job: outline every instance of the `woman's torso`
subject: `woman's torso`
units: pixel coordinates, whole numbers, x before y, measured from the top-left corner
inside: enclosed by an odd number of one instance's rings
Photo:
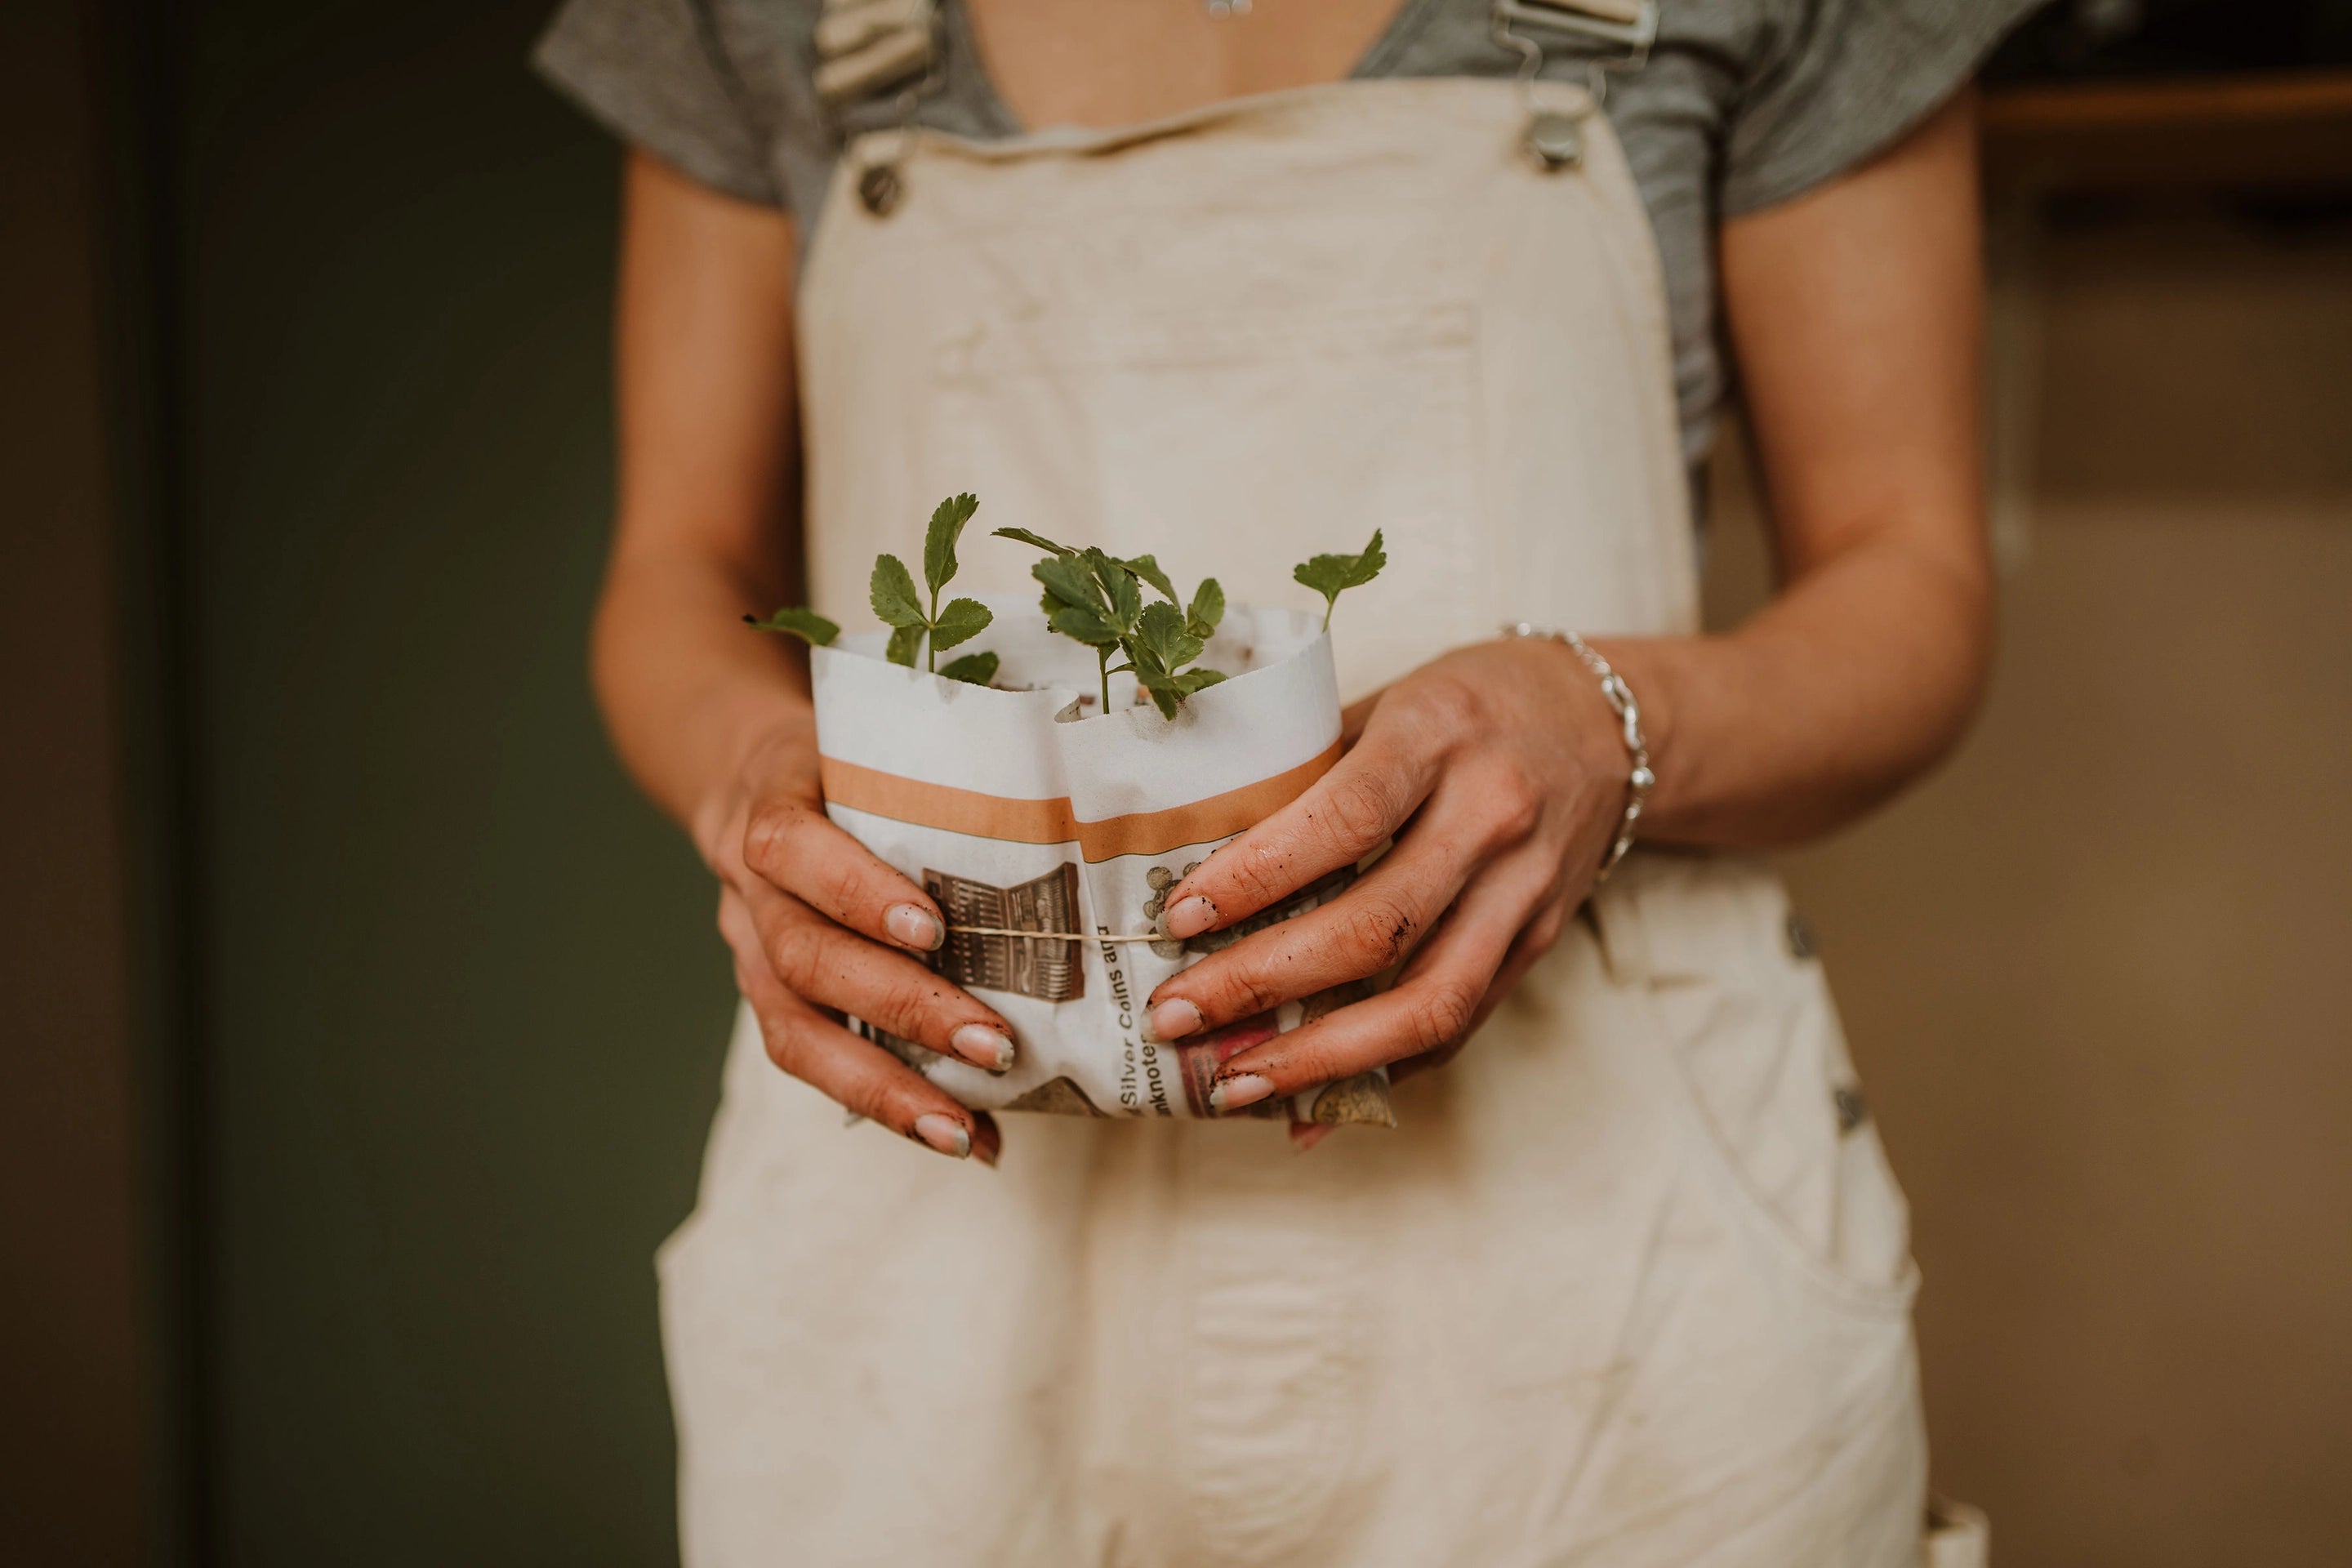
[[[730,1562],[790,1538],[811,1558],[928,1556],[958,1533],[977,1563],[1325,1564],[1720,1562],[1893,1568],[1916,1559],[1921,1470],[1901,1205],[1869,1129],[1839,1119],[1849,1068],[1815,967],[1787,949],[1779,889],[1752,867],[1645,858],[1622,874],[1448,1068],[1400,1087],[1395,1131],[1340,1136],[1298,1160],[1275,1126],[1018,1117],[991,1184],[832,1129],[833,1109],[750,1055],[731,1081],[697,1219],[666,1260],[685,1444],[710,1458],[688,1482],[689,1510],[744,1544]],[[1416,79],[1307,87],[1097,135],[973,140],[882,131],[854,144],[804,263],[801,351],[811,594],[818,605],[854,605],[877,547],[908,552],[929,499],[969,484],[990,517],[1160,562],[1183,581],[1213,570],[1237,602],[1286,603],[1289,562],[1381,526],[1392,567],[1343,608],[1336,654],[1342,690],[1360,693],[1516,617],[1651,634],[1693,630],[1695,577],[1656,257],[1634,182],[1580,87]],[[814,1470],[853,1488],[911,1458],[942,1506],[873,1552],[872,1494],[848,1510],[800,1480]],[[884,1287],[908,1252],[955,1260],[957,1333],[924,1340],[936,1300]],[[1521,138],[1546,113],[1587,128],[1580,162],[1546,169]],[[958,586],[1014,587],[1026,557],[972,547]],[[930,1430],[990,1434],[986,1485]],[[746,1382],[791,1392],[778,1405],[742,1409]],[[867,201],[866,174],[888,169],[891,199]]]

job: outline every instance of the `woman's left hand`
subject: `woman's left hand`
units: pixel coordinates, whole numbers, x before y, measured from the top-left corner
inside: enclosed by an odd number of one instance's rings
[[[1401,1073],[1447,1060],[1550,945],[1589,890],[1624,810],[1629,766],[1618,723],[1592,676],[1560,641],[1517,637],[1454,650],[1349,710],[1346,728],[1357,739],[1336,766],[1296,802],[1218,850],[1170,893],[1169,933],[1185,938],[1245,919],[1395,837],[1393,848],[1337,900],[1247,937],[1171,978],[1151,994],[1150,1026],[1164,1040],[1222,1026],[1405,963],[1393,987],[1235,1055],[1220,1069],[1212,1101],[1223,1111],[1393,1063]]]

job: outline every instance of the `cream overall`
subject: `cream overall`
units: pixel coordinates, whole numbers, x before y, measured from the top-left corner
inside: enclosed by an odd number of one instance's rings
[[[1001,1170],[944,1161],[866,1125],[769,1065],[747,1014],[737,1030],[697,1212],[661,1254],[665,1332],[679,1426],[686,1560],[694,1568],[786,1564],[1782,1565],[1867,1568],[1972,1560],[1927,1543],[1905,1210],[1861,1103],[1827,992],[1769,874],[1733,861],[1636,854],[1454,1064],[1399,1087],[1396,1131],[1349,1130],[1297,1156],[1278,1125],[1007,1117]],[[1384,529],[1391,566],[1335,618],[1342,686],[1357,696],[1512,619],[1640,635],[1693,631],[1696,591],[1658,268],[1643,209],[1613,139],[1577,87],[1393,79],[1282,92],[1115,134],[1045,134],[988,146],[892,132],[845,159],[804,271],[803,355],[814,603],[835,615],[861,606],[875,551],[919,552],[920,524],[940,495],[977,491],[980,522],[1157,556],[1181,582],[1214,573],[1235,600],[1304,602],[1289,566]],[[1532,106],[1588,116],[1581,164],[1547,173],[1522,150]],[[958,587],[1021,589],[1031,552],[981,540]],[[889,155],[904,190],[885,216],[857,199],[858,158]]]

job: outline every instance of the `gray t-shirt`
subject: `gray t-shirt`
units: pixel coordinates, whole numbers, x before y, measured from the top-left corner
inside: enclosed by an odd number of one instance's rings
[[[1717,318],[1714,227],[1722,219],[1782,202],[1870,158],[1948,99],[2009,27],[2041,0],[1663,0],[1657,40],[1643,68],[1610,74],[1605,105],[1646,204],[1661,255],[1669,300],[1685,453],[1695,466],[1706,454],[1728,380]],[[805,230],[814,223],[845,138],[896,121],[888,98],[829,113],[819,107],[813,83],[819,0],[568,0],[536,49],[538,69],[594,116],[685,173],[734,196],[793,210]],[[1355,70],[1356,77],[1509,76],[1520,58],[1491,35],[1488,0],[1407,0]],[[1000,138],[1022,130],[988,80],[960,0],[945,0],[944,54],[936,88],[919,102],[916,121],[968,137]],[[1546,76],[1578,79],[1587,68],[1577,48],[1548,36]]]

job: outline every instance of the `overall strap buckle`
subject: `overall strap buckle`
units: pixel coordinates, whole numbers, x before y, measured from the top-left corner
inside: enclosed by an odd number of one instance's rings
[[[1545,67],[1544,44],[1529,31],[1571,38],[1580,43],[1591,100],[1587,114],[1605,102],[1607,70],[1636,69],[1646,64],[1658,30],[1656,0],[1491,0],[1490,30],[1496,42],[1520,55],[1519,81],[1531,84]],[[1529,119],[1524,146],[1541,170],[1551,173],[1580,165],[1584,149],[1583,116],[1538,108],[1529,88]],[[1593,52],[1593,44],[1612,52]]]
[[[1638,68],[1645,63],[1658,30],[1658,9],[1654,0],[1493,0],[1490,17],[1496,37],[1524,53],[1532,46],[1540,55],[1540,45],[1512,30],[1515,26],[1573,37],[1588,44],[1599,44],[1622,51],[1617,58],[1595,61],[1608,68]]]
[[[825,0],[813,37],[819,60],[813,81],[821,105],[829,111],[898,87],[919,96],[934,88],[941,57],[938,0]]]

